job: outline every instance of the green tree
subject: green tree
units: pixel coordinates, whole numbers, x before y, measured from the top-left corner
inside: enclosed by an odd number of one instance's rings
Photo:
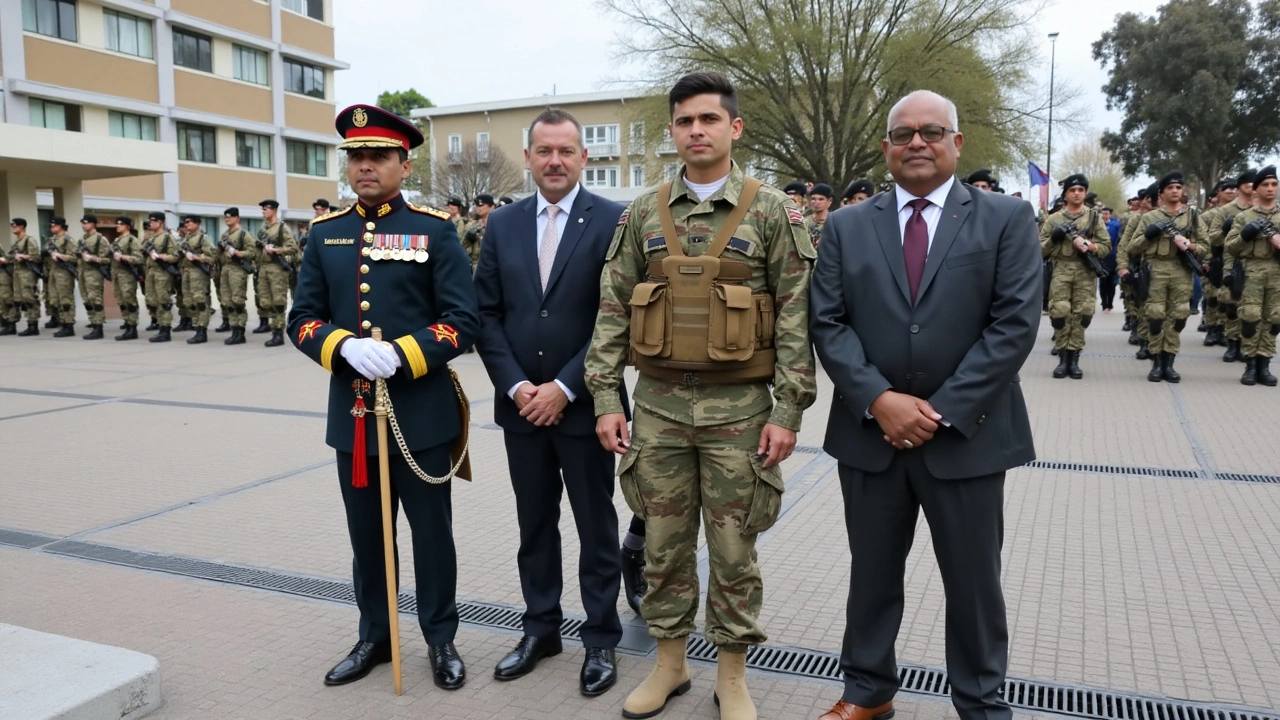
[[[1047,105],[1024,68],[1030,40],[1023,30],[1034,3],[1023,0],[629,0],[601,0],[604,5],[625,22],[619,37],[625,55],[643,61],[644,71],[662,95],[680,74],[697,70],[722,71],[737,87],[747,132],[736,148],[761,171],[781,180],[800,178],[833,182],[838,188],[860,176],[884,177],[880,140],[884,137],[888,112],[895,100],[915,89],[932,89],[956,100],[967,144],[961,160],[965,167],[1009,167],[1038,149],[1036,131]],[[1066,92],[1054,116],[1072,101]],[[1074,121],[1068,112],[1064,126]]]
[[[435,107],[431,101],[416,90],[411,88],[403,91],[385,91],[379,94],[375,104],[381,109],[386,110],[406,119],[410,118],[411,110],[419,108],[428,108]]]
[[[1102,144],[1101,134],[1096,132],[1087,135],[1070,144],[1060,155],[1053,159],[1054,174],[1059,178],[1064,178],[1071,174],[1082,173],[1090,180],[1090,192],[1097,193],[1100,204],[1122,211],[1126,206],[1125,184],[1127,179],[1123,167],[1112,158],[1110,153]]]
[[[1115,26],[1093,45],[1093,57],[1112,71],[1105,89],[1108,109],[1121,109],[1125,114],[1119,130],[1105,132],[1101,141],[1129,175],[1144,173],[1156,176],[1175,168],[1194,176],[1203,186],[1211,186],[1224,176],[1280,146],[1280,0],[1263,0],[1252,5],[1248,0],[1171,0],[1149,17],[1127,12],[1117,17]]]

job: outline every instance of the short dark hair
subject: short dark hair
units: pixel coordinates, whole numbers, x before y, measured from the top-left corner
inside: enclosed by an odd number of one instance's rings
[[[579,146],[581,146],[582,125],[572,114],[560,108],[554,107],[548,107],[539,113],[532,121],[529,126],[527,133],[527,138],[531,145],[534,130],[537,124],[541,123],[551,125],[558,125],[568,122],[572,123],[578,131],[579,141]]]
[[[716,94],[721,96],[721,106],[728,111],[731,119],[735,119],[739,117],[736,92],[731,82],[722,74],[711,72],[699,72],[685,75],[676,82],[669,94],[669,107],[671,115],[674,116],[674,106],[697,95],[708,94]]]

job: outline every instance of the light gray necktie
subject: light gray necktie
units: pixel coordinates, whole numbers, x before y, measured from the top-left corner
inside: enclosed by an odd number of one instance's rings
[[[558,244],[558,231],[556,218],[561,210],[557,205],[549,205],[546,209],[548,221],[540,242],[539,253],[539,269],[542,289],[545,293],[554,262]]]

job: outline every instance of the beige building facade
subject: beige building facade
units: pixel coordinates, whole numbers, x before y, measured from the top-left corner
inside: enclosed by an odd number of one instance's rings
[[[640,91],[603,92],[548,96],[413,110],[412,117],[421,124],[428,138],[433,168],[445,161],[452,163],[459,160],[466,145],[474,143],[481,157],[491,148],[498,148],[509,158],[523,167],[529,123],[537,114],[550,106],[569,111],[583,126],[583,141],[588,153],[588,161],[581,180],[583,186],[598,194],[623,202],[633,199],[645,189],[675,176],[680,161],[666,129],[665,107]],[[526,170],[523,192],[527,195],[535,190]]]
[[[284,217],[301,222],[313,217],[312,202],[322,197],[335,201],[338,187],[333,73],[349,66],[334,59],[333,0],[0,0],[0,216],[26,218],[41,235],[48,233],[47,218],[58,214],[69,218],[74,233],[82,213],[97,213],[107,234],[112,228],[106,219],[125,214],[139,220],[152,211],[166,211],[172,227],[180,214],[200,215],[208,233],[219,229],[224,209],[237,205],[252,229],[261,218],[256,204],[267,197],[279,200]]]

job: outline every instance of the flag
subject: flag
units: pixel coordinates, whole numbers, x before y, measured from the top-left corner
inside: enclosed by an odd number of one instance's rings
[[[1040,190],[1040,207],[1043,209],[1048,207],[1048,199],[1050,178],[1048,174],[1043,171],[1033,162],[1028,161],[1029,183],[1031,187],[1039,186]]]

